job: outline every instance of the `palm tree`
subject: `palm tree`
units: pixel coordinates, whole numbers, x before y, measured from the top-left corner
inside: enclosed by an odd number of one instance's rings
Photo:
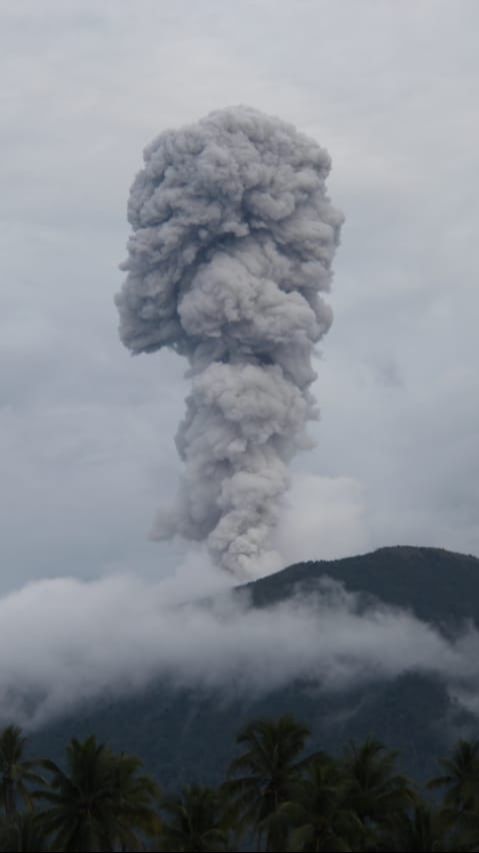
[[[296,785],[293,799],[281,805],[272,820],[277,821],[285,820],[289,828],[288,850],[293,851],[349,851],[353,849],[354,842],[363,836],[363,826],[356,814],[349,808],[345,799],[346,785],[344,775],[337,763],[324,754],[316,757],[305,769],[305,773]]]
[[[31,811],[23,813],[16,813],[10,817],[5,817],[0,820],[0,853],[43,853],[48,850],[47,841],[41,827],[40,816]]]
[[[441,813],[423,802],[418,802],[411,814],[403,812],[394,820],[383,836],[380,849],[386,851],[395,851],[399,853],[442,853],[450,848],[447,837],[447,828]]]
[[[138,848],[140,841],[137,830],[147,835],[153,836],[159,833],[161,826],[159,816],[154,806],[159,800],[159,789],[155,782],[148,776],[138,774],[142,767],[142,763],[140,759],[134,756],[123,754],[116,756],[110,752],[109,759],[111,763],[113,800],[116,812],[116,839],[123,849],[133,850]]]
[[[229,776],[237,776],[225,783],[225,790],[235,801],[243,822],[253,826],[256,831],[259,848],[264,830],[266,829],[266,846],[269,851],[278,842],[273,836],[272,824],[268,829],[267,824],[269,819],[277,810],[279,805],[290,798],[293,785],[305,763],[300,758],[310,732],[308,728],[297,721],[290,715],[284,715],[275,720],[262,719],[249,723],[239,733],[235,741],[240,745],[247,747],[246,751],[232,762],[229,769]]]
[[[450,758],[442,759],[440,763],[445,772],[428,783],[430,789],[445,788],[445,792],[441,812],[442,817],[449,829],[451,841],[459,850],[475,850],[479,848],[479,741],[459,740],[455,746]]]
[[[232,815],[227,803],[219,791],[205,786],[191,785],[183,788],[178,796],[163,798],[161,805],[162,811],[167,815],[163,819],[159,838],[160,842],[160,849],[167,851],[195,851],[199,853],[203,851],[225,851],[229,849],[229,833],[232,827]]]
[[[447,826],[449,833],[448,837],[450,845],[448,849],[456,851],[466,851],[466,853],[477,853],[479,850],[479,814],[477,810],[468,811],[463,813],[459,820],[455,821],[450,809],[446,807],[442,814]]]
[[[479,804],[479,741],[459,740],[454,749],[451,757],[440,761],[441,765],[445,771],[441,776],[436,777],[429,782],[428,787],[432,789],[447,788],[445,795],[445,804],[454,810],[457,815],[477,808]]]
[[[41,760],[25,760],[24,755],[27,738],[23,736],[21,729],[15,725],[8,725],[0,734],[0,772],[1,798],[5,814],[9,817],[16,813],[18,796],[28,805],[31,806],[31,798],[28,784],[41,784],[45,780],[32,769],[41,764]]]
[[[380,742],[373,739],[368,739],[361,745],[350,744],[343,758],[342,766],[347,778],[346,795],[349,806],[360,819],[365,829],[370,833],[379,827],[383,827],[416,802],[417,798],[408,780],[403,776],[395,773],[395,766],[396,753],[387,750]],[[371,837],[367,844],[371,845]]]
[[[45,761],[44,765],[52,774],[49,786],[34,792],[36,797],[48,805],[42,811],[42,825],[46,833],[51,836],[53,849],[64,851],[98,851],[115,849],[115,845],[127,846],[131,849],[138,849],[142,843],[135,830],[146,831],[153,827],[155,815],[153,804],[157,789],[153,781],[136,775],[141,763],[138,759],[127,756],[116,756],[102,744],[97,743],[92,735],[83,742],[72,739],[67,749],[67,773],[52,761]]]
[[[104,848],[111,833],[114,821],[111,775],[111,767],[105,747],[97,743],[93,736],[82,742],[73,738],[67,748],[67,773],[51,761],[45,761],[45,766],[52,774],[49,786],[35,791],[35,797],[48,804],[42,811],[42,823],[45,830],[52,838],[53,849],[69,851],[96,851]]]

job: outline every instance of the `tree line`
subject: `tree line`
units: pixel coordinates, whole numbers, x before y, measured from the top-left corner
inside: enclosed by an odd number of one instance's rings
[[[348,744],[338,758],[323,751],[307,754],[308,728],[289,714],[275,719],[256,719],[241,729],[236,738],[238,754],[231,763],[224,781],[215,787],[191,783],[175,793],[163,793],[155,780],[145,773],[140,758],[114,751],[91,736],[82,741],[73,738],[67,746],[63,767],[47,758],[27,758],[26,738],[19,727],[10,724],[0,732],[0,851],[38,851],[81,851],[87,853],[106,851],[230,851],[238,850],[277,851],[439,851],[479,851],[479,741],[459,740],[448,757],[439,760],[440,773],[427,784],[436,796],[422,794],[410,779],[396,770],[397,754],[374,739]]]

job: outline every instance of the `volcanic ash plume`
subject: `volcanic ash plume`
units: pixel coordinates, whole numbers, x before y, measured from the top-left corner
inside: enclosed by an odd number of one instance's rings
[[[266,549],[277,520],[281,497],[288,486],[287,462],[298,448],[308,446],[304,425],[317,414],[309,388],[316,375],[310,366],[313,347],[330,326],[332,313],[319,294],[330,289],[331,265],[343,217],[330,203],[324,185],[331,165],[327,152],[290,125],[249,108],[239,107],[216,111],[192,126],[163,133],[144,150],[145,165],[132,184],[127,213],[133,232],[128,243],[127,278],[116,300],[120,315],[120,336],[132,353],[149,352],[168,346],[188,359],[192,389],[175,442],[186,466],[176,509],[157,520],[155,534],[159,539],[177,534],[190,539],[205,540],[217,565],[240,575],[252,570]]]

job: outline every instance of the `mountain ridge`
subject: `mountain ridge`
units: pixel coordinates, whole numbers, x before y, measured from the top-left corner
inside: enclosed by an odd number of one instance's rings
[[[32,734],[32,749],[38,754],[47,754],[59,760],[70,736],[84,737],[92,733],[116,749],[138,754],[164,787],[173,788],[191,781],[217,782],[234,754],[234,737],[239,728],[252,718],[291,712],[312,729],[311,748],[339,752],[349,739],[361,740],[371,734],[401,752],[401,768],[418,780],[435,774],[437,761],[457,736],[479,736],[478,718],[457,704],[438,675],[408,670],[398,676],[334,693],[321,691],[312,683],[297,678],[263,696],[235,696],[217,689],[175,687],[161,678],[141,692],[89,702]],[[364,597],[366,603],[380,603],[383,607],[403,608],[452,636],[468,621],[479,627],[479,558],[426,547],[399,546],[382,548],[357,556],[331,561],[309,561],[289,566],[277,573],[236,587],[237,594],[248,593],[251,608],[264,608],[292,599],[300,592],[303,598],[314,594],[325,576],[341,583],[347,591]]]
[[[330,560],[311,560],[295,563],[276,573],[242,585],[239,589],[251,592],[253,605],[260,606],[282,600],[288,587],[301,585],[304,590],[326,576],[343,583],[348,591],[369,593],[389,605],[412,609],[418,617],[438,624],[439,610],[443,617],[457,621],[473,619],[479,627],[479,558],[472,555],[423,546],[385,546],[360,555]],[[425,596],[427,584],[435,583],[434,605],[428,606]],[[463,592],[467,587],[468,595]]]

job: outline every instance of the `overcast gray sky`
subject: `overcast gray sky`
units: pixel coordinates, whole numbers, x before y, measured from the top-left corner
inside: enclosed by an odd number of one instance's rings
[[[328,149],[334,162],[329,187],[332,200],[346,215],[330,301],[336,319],[322,344],[315,390],[322,422],[309,428],[318,446],[293,462],[294,483],[279,540],[285,560],[341,556],[387,544],[430,544],[479,555],[479,401],[477,372],[479,303],[477,269],[479,119],[477,114],[479,5],[473,0],[418,0],[399,4],[393,0],[177,0],[173,3],[162,0],[66,0],[3,0],[1,36],[2,201],[0,319],[0,430],[3,504],[0,519],[3,591],[46,576],[73,575],[90,578],[125,569],[149,576],[171,572],[183,553],[181,547],[148,542],[147,535],[157,508],[174,494],[180,467],[173,441],[187,390],[183,361],[169,352],[131,358],[119,341],[113,296],[123,281],[117,264],[125,257],[127,196],[145,145],[161,130],[194,121],[214,109],[241,102],[288,120]]]

